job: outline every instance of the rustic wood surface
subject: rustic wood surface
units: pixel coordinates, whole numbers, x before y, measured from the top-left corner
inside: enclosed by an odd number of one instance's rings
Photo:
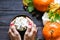
[[[30,17],[31,17],[31,18],[37,26],[38,28],[37,38],[41,40],[43,40],[42,31],[42,20],[37,20],[36,17],[32,17],[33,16],[32,15],[25,11],[24,11],[23,7],[22,0],[0,0],[0,40],[9,40],[8,31],[10,22],[12,21],[10,20],[14,18],[12,17],[16,17],[14,16],[24,14],[29,16]]]

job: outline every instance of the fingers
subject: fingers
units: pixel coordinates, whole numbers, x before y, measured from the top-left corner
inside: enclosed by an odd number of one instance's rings
[[[28,36],[31,31],[32,26],[33,22],[27,17],[26,18],[29,22],[28,28],[27,29],[25,33],[26,36]]]
[[[16,29],[15,24],[14,26],[14,22],[13,20],[10,24],[10,27],[8,33],[10,37],[11,40],[21,40],[21,37],[19,33]]]
[[[34,23],[34,27],[32,27],[32,32],[35,37],[37,33],[37,28],[35,24]]]
[[[28,24],[31,28],[33,24],[33,21],[27,17],[25,18],[28,20],[29,24]]]
[[[34,35],[32,36],[36,35],[37,31],[36,25],[34,24],[32,28],[29,36],[31,36]]]
[[[37,29],[35,23],[32,28],[27,28],[27,32],[26,30],[24,37],[24,40],[35,40],[36,35],[37,33]]]
[[[11,29],[10,28],[8,33],[10,37],[14,37],[15,36]]]
[[[26,30],[25,35],[29,36],[27,37],[35,36],[37,33],[37,29],[35,24],[34,23],[34,27],[30,28],[27,28],[27,32]]]
[[[10,26],[13,26],[15,21],[15,18],[12,22],[11,20]]]
[[[28,26],[27,31],[26,29],[25,35],[29,35],[29,34],[31,31],[32,27]]]
[[[37,28],[35,24],[34,24],[32,28],[32,32],[35,33],[33,32],[37,32]]]
[[[10,26],[8,33],[11,39],[12,40],[21,40],[21,37],[19,33],[14,26],[14,24],[11,28]]]
[[[11,27],[13,28],[10,28],[8,33],[9,33],[10,36],[14,37],[18,35],[18,33],[15,28]]]
[[[19,34],[15,27],[13,23],[14,22],[13,20],[10,24],[9,32],[14,34],[15,36],[19,36],[17,35]],[[10,32],[10,30],[11,30],[11,31]],[[12,36],[13,36],[14,35],[12,35]]]
[[[11,22],[10,25],[11,26],[15,25],[14,24],[14,22],[15,20]]]
[[[27,28],[26,33],[25,31],[25,36],[28,37],[29,33],[30,35],[31,29],[32,28]]]
[[[19,33],[16,29],[14,25],[11,27],[10,28],[11,32],[16,36],[20,35],[19,34]]]
[[[16,29],[14,24],[13,21],[10,23],[10,28],[14,34],[16,31]]]
[[[27,17],[26,18],[29,22],[33,23],[33,21]]]

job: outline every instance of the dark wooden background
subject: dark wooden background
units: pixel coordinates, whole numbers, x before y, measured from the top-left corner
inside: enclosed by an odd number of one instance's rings
[[[39,29],[38,28],[37,38],[41,40],[43,40],[42,31],[42,21],[40,19],[39,21],[35,18],[37,17],[32,17],[32,15],[25,11],[24,11],[23,7],[22,0],[0,0],[0,40],[9,40],[8,32],[10,21],[11,23],[11,18],[12,20],[14,16],[15,17],[17,15],[25,14],[29,16],[30,18],[31,16],[31,18],[37,26]]]

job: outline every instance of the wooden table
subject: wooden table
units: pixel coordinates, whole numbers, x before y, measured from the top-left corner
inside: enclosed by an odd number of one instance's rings
[[[0,40],[9,40],[8,31],[10,22],[12,21],[10,20],[14,18],[12,17],[16,17],[14,16],[24,14],[29,16],[30,17],[31,17],[31,18],[37,26],[39,28],[38,31],[37,35],[38,39],[43,40],[42,31],[42,20],[39,20],[39,21],[35,18],[37,17],[32,17],[33,16],[32,15],[25,11],[24,11],[22,3],[22,0],[0,0]]]

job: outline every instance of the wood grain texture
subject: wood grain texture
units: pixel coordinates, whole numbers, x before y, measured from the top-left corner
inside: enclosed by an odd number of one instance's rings
[[[39,21],[34,17],[32,17],[32,15],[25,11],[24,11],[23,7],[22,0],[0,0],[0,40],[9,40],[8,33],[9,25],[11,21],[11,19],[13,19],[16,15],[20,15],[24,14],[30,17],[34,22],[37,26],[38,27],[41,29],[38,29],[38,31],[37,35],[38,39],[43,40],[42,31],[42,21],[40,19]]]

